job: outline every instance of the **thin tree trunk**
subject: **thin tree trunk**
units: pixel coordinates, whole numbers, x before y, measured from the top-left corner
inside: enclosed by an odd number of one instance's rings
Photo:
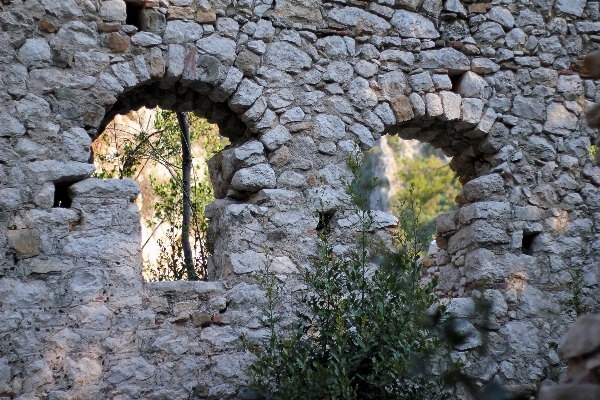
[[[177,112],[177,116],[181,132],[182,156],[183,204],[182,240],[182,245],[184,256],[184,260],[187,272],[187,276],[188,280],[197,280],[194,266],[192,249],[190,242],[191,202],[191,178],[192,160],[190,139],[189,124],[187,117],[187,113],[183,112]]]

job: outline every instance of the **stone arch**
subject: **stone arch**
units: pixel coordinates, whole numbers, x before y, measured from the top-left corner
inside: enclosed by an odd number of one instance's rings
[[[485,382],[495,378],[508,385],[529,385],[560,364],[553,349],[571,314],[562,301],[569,296],[569,269],[583,268],[589,282],[594,281],[600,172],[587,157],[589,138],[597,135],[583,124],[582,111],[595,96],[597,84],[577,73],[578,59],[595,45],[589,36],[600,31],[595,3],[559,1],[530,4],[519,0],[508,5],[436,0],[343,4],[312,0],[268,2],[197,1],[147,2],[156,18],[141,32],[126,24],[127,8],[123,0],[85,1],[12,0],[0,6],[0,219],[0,291],[6,295],[0,309],[8,322],[0,341],[0,391],[30,396],[52,391],[57,397],[95,392],[127,397],[202,398],[236,398],[243,383],[242,365],[247,361],[238,344],[239,333],[260,336],[259,312],[261,293],[250,276],[264,260],[264,246],[271,248],[282,276],[308,264],[315,253],[316,204],[321,200],[331,209],[348,204],[338,180],[346,175],[345,159],[357,139],[364,149],[385,132],[432,142],[454,156],[453,167],[464,181],[461,210],[438,218],[441,251],[435,257],[444,280],[462,297],[453,305],[459,315],[473,315],[472,298],[482,291],[470,284],[488,282],[482,294],[494,298],[491,354],[473,357],[471,364]],[[208,211],[215,254],[214,283],[144,284],[134,271],[139,261],[137,212],[130,203],[137,190],[130,181],[104,182],[90,180],[89,145],[109,114],[154,99],[201,112],[234,136],[240,128],[255,148],[235,148],[223,154],[215,169],[224,189]],[[54,184],[75,180],[72,209],[52,208]],[[345,214],[334,215],[343,246]],[[462,350],[479,346],[476,333]],[[536,234],[523,254],[524,238]]]

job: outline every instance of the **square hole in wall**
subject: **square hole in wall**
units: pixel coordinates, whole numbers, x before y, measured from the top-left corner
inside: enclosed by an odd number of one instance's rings
[[[535,238],[539,236],[540,232],[535,232],[529,233],[523,232],[522,247],[521,249],[523,254],[529,255],[533,255],[533,246]]]
[[[318,212],[319,221],[317,226],[316,229],[317,232],[329,232],[330,228],[331,221],[333,216],[334,211],[330,211],[328,212]]]
[[[126,24],[136,26],[141,32],[142,28],[141,26],[142,24],[142,12],[145,7],[145,3],[142,1],[126,1],[126,13],[127,15]]]
[[[72,199],[70,197],[68,193],[68,189],[74,182],[63,182],[61,183],[55,183],[54,200],[53,208],[71,208],[72,203]]]

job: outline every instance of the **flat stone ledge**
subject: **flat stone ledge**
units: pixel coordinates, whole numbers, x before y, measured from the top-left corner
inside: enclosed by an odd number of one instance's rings
[[[147,283],[147,288],[156,292],[161,292],[165,295],[177,296],[204,295],[213,295],[211,296],[225,294],[225,290],[223,286],[220,282],[192,281],[165,281],[161,282],[151,282]]]
[[[81,197],[110,198],[126,198],[132,201],[136,199],[140,192],[140,189],[137,183],[133,180],[128,178],[124,179],[109,179],[105,180],[101,179],[91,178],[76,183],[69,187],[69,193],[72,198]]]

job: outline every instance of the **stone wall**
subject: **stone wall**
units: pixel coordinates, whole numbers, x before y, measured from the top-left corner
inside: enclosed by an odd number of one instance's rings
[[[251,275],[264,264],[266,249],[274,258],[274,267],[290,292],[302,289],[293,272],[309,267],[316,250],[317,209],[321,202],[333,216],[331,224],[342,255],[351,244],[352,221],[340,180],[350,177],[345,161],[357,142],[364,151],[385,133],[430,143],[454,159],[451,164],[464,185],[459,211],[441,216],[437,221],[439,250],[429,272],[441,275],[440,291],[461,297],[452,303],[457,316],[473,315],[473,297],[486,296],[494,301],[488,350],[469,353],[483,343],[477,330],[456,353],[483,382],[495,379],[515,392],[535,393],[539,381],[556,375],[561,367],[555,348],[574,315],[565,302],[571,297],[569,271],[581,267],[587,286],[584,290],[589,308],[595,307],[593,259],[597,259],[600,197],[600,169],[589,159],[590,137],[597,135],[582,123],[583,112],[596,97],[597,83],[579,75],[582,56],[598,46],[598,3],[581,0],[501,0],[488,4],[457,0],[397,0],[324,2],[315,0],[182,0],[137,2],[76,0],[3,0],[0,4],[0,243],[0,314],[0,394],[18,399],[241,398],[245,380],[242,369],[249,356],[241,349],[240,334],[256,339],[265,335],[259,322],[263,294]],[[233,144],[209,162],[218,200],[210,206],[211,282],[146,284],[142,281],[138,211],[132,203],[139,189],[129,180],[104,182],[91,179],[90,143],[113,117],[143,106],[194,112],[216,123]],[[393,218],[381,214],[381,228],[394,223]]]

